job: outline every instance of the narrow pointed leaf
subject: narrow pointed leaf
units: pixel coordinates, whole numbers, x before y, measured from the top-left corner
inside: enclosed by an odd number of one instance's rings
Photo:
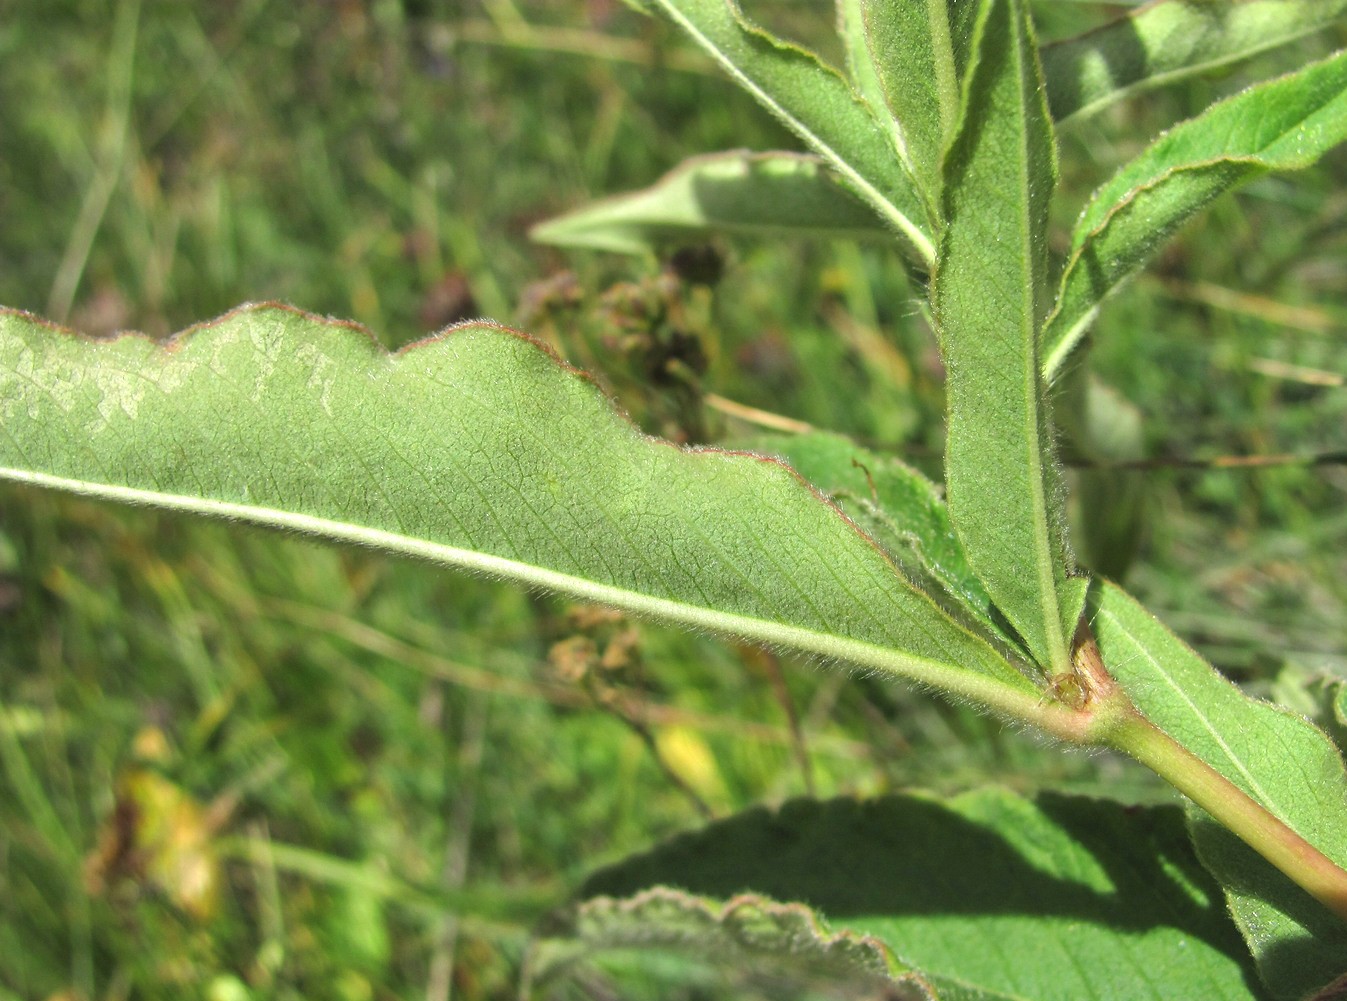
[[[1078,1001],[1082,998],[1173,999],[1252,999],[1250,960],[1221,903],[1220,889],[1196,860],[1178,807],[1138,808],[1078,797],[1042,794],[1032,800],[990,788],[942,802],[914,794],[869,800],[791,801],[774,811],[759,808],[721,821],[594,874],[581,889],[580,900],[630,898],[657,886],[670,886],[710,900],[728,901],[742,892],[807,906],[827,916],[829,930],[876,938],[899,963],[935,987],[940,998],[993,998],[1026,1001]]]
[[[882,237],[888,232],[873,210],[841,185],[819,157],[801,154],[734,151],[691,158],[646,189],[604,199],[535,226],[529,235],[538,242],[632,254],[648,253],[659,246],[702,239],[713,234],[756,237],[775,235]]]
[[[946,160],[946,228],[932,285],[932,304],[947,368],[948,428],[946,474],[950,515],[972,566],[1002,613],[1017,629],[1040,664],[1057,672],[1069,668],[1068,645],[1083,598],[1083,585],[1071,577],[1063,526],[1062,498],[1037,358],[1038,325],[1046,312],[1048,202],[1055,179],[1055,148],[1042,92],[1031,31],[1023,5],[1015,0],[987,0],[976,36],[976,62],[970,70],[961,131]]]
[[[1058,376],[1084,335],[1102,300],[1140,268],[1187,220],[1221,194],[1272,171],[1305,168],[1347,137],[1347,55],[1346,51],[1278,79],[1251,87],[1173,129],[1124,167],[1093,196],[1075,227],[1071,253],[1062,278],[1058,301],[1043,334],[1043,370],[1050,380]]]
[[[1341,756],[1329,738],[1300,715],[1245,695],[1116,586],[1106,583],[1091,596],[1092,623],[1105,664],[1146,717],[1245,791],[1340,866],[1347,866],[1347,777]],[[1259,965],[1260,973],[1276,998],[1298,998],[1347,970],[1347,929],[1334,916],[1206,814],[1193,809],[1192,831],[1201,859],[1224,886],[1231,909]]]
[[[962,83],[968,54],[967,43],[970,16],[978,6],[971,3],[948,4],[946,0],[922,0],[895,3],[888,0],[859,0],[863,13],[867,44],[890,111],[899,124],[909,164],[918,185],[932,202],[938,205],[942,186],[941,159],[958,123]]]
[[[924,208],[894,148],[889,131],[837,71],[821,63],[815,55],[771,36],[747,22],[733,0],[650,0],[651,4],[692,37],[740,85],[804,140],[811,150],[825,158],[841,180],[876,210],[884,222],[896,231],[919,262],[928,267],[935,254]]]
[[[281,307],[244,308],[162,345],[132,335],[95,343],[14,312],[0,314],[0,478],[104,498],[234,519],[359,543],[560,591],[667,619],[888,669],[1024,717],[1037,705],[1036,689],[986,644],[950,620],[930,598],[911,587],[876,544],[780,463],[749,455],[685,450],[643,436],[616,414],[594,386],[523,335],[486,325],[469,325],[389,356],[363,331]]]
[[[1043,47],[1042,58],[1050,106],[1056,121],[1094,113],[1130,93],[1194,75],[1292,41],[1327,26],[1347,14],[1347,0],[1248,0],[1238,3],[1196,3],[1191,0],[1163,0],[1142,5],[1122,18],[1085,34]]]

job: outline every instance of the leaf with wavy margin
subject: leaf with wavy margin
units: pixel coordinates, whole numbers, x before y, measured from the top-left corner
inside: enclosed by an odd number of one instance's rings
[[[577,900],[627,898],[661,885],[722,902],[743,892],[801,904],[826,917],[831,931],[876,938],[900,965],[934,986],[943,1001],[966,998],[1068,1001],[1090,998],[1167,1001],[1177,998],[1248,1001],[1259,997],[1249,957],[1221,902],[1220,890],[1195,857],[1178,807],[1142,808],[1045,792],[1030,800],[1004,790],[987,788],[943,801],[920,795],[887,796],[871,800],[790,801],[776,810],[754,809],[678,837],[593,874],[580,890]]]
[[[160,345],[138,335],[93,342],[16,312],[0,313],[0,479],[118,501],[226,518],[366,545],[555,590],[680,623],[876,667],[1025,718],[1036,716],[1039,694],[1034,684],[907,581],[878,546],[783,464],[754,455],[683,449],[643,436],[617,414],[593,385],[525,335],[484,324],[468,325],[389,355],[360,329],[272,305],[244,308]]]
[[[831,987],[867,988],[895,1001],[938,1001],[928,986],[897,963],[882,942],[869,936],[831,931],[821,917],[801,904],[783,904],[754,894],[741,894],[723,902],[657,886],[624,899],[596,896],[555,917],[531,945],[526,968],[524,997],[538,986],[557,980],[587,959],[632,949],[644,956],[658,949],[688,953],[741,969],[747,964],[764,963],[777,977],[791,973],[801,979],[826,977]]]
[[[1072,247],[1052,316],[1043,328],[1041,355],[1045,378],[1055,380],[1082,339],[1103,300],[1138,269],[1194,214],[1220,195],[1269,172],[1305,168],[1347,137],[1347,55],[1346,51],[1278,79],[1251,87],[1172,129],[1122,169],[1093,196],[1073,230]]]

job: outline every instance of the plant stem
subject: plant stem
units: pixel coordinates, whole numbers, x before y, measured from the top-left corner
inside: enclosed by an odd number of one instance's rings
[[[1155,771],[1245,842],[1337,916],[1347,922],[1347,873],[1244,791],[1133,709],[1117,715],[1102,736],[1102,742],[1127,754]]]

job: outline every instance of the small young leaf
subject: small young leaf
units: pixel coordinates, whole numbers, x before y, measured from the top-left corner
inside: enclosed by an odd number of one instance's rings
[[[769,35],[746,21],[733,0],[650,0],[651,4],[692,37],[745,89],[830,163],[840,179],[872,206],[884,222],[895,229],[920,263],[927,267],[935,255],[924,207],[892,144],[891,134],[838,72],[822,63],[813,54]]]
[[[1179,808],[1130,808],[1111,802],[1043,793],[1031,801],[1004,790],[991,789],[962,795],[945,803],[912,794],[871,800],[791,801],[776,811],[755,809],[678,838],[592,875],[581,889],[580,899],[629,897],[661,885],[720,901],[745,892],[803,904],[826,916],[832,931],[871,936],[945,998],[1014,998],[1023,1001],[1076,1001],[1087,998],[1170,1001],[1174,998],[1252,999],[1250,959],[1220,902],[1220,890],[1194,857]]]
[[[971,564],[1002,613],[1015,626],[1040,664],[1056,673],[1070,669],[1069,645],[1084,596],[1083,582],[1072,577],[1063,524],[1062,493],[1054,457],[1044,386],[1037,361],[1038,327],[1047,309],[1047,210],[1055,176],[1055,150],[1026,10],[1020,0],[985,0],[977,26],[974,65],[970,68],[960,132],[945,161],[945,231],[932,284],[932,305],[947,369],[948,428],[946,474],[950,514]]]
[[[947,0],[920,0],[896,3],[889,0],[859,0],[864,20],[866,40],[888,107],[899,125],[908,161],[918,184],[932,205],[939,206],[942,186],[941,159],[955,131],[960,110],[960,96],[967,59],[972,16],[978,5],[971,3],[948,4]]]
[[[478,323],[388,355],[363,331],[272,305],[240,310],[162,345],[132,335],[95,343],[14,312],[0,313],[0,478],[114,500],[238,520],[358,543],[560,591],[645,614],[889,670],[1028,719],[1039,704],[1035,685],[908,583],[879,548],[785,465],[756,456],[680,448],[644,437],[615,413],[595,387],[526,336]]]
[[[889,234],[872,209],[843,187],[819,157],[793,153],[753,153],[734,151],[691,158],[646,189],[604,199],[535,226],[529,236],[542,243],[634,254],[646,253],[662,244],[693,241],[715,233],[737,236],[787,235],[883,237]]]
[[[1123,168],[1093,196],[1073,231],[1072,250],[1062,278],[1057,304],[1043,332],[1042,363],[1046,379],[1055,380],[1080,341],[1104,298],[1140,267],[1186,220],[1221,194],[1271,171],[1303,169],[1347,137],[1347,55],[1346,51],[1278,79],[1251,87],[1174,128]]]
[[[1333,742],[1301,716],[1244,695],[1119,588],[1106,583],[1091,595],[1091,620],[1105,664],[1146,717],[1241,788],[1340,866],[1347,865],[1347,773]],[[1205,813],[1194,809],[1191,826],[1200,857],[1225,888],[1230,907],[1257,960],[1262,977],[1277,998],[1298,998],[1347,970],[1347,939],[1340,921]]]
[[[1175,81],[1286,43],[1325,27],[1347,13],[1347,0],[1254,0],[1238,3],[1195,3],[1190,0],[1161,0],[1141,5],[1121,19],[1084,34],[1042,47],[1042,58],[1051,112],[1059,123],[1075,115],[1090,115],[1134,91]]]

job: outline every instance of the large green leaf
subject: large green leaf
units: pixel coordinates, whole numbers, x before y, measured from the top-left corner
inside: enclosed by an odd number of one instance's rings
[[[614,412],[597,388],[525,336],[486,324],[470,325],[389,356],[360,330],[272,305],[240,310],[162,345],[132,335],[95,343],[14,312],[0,313],[0,478],[99,497],[233,519],[371,545],[712,629],[894,671],[1025,718],[1039,705],[1036,687],[905,579],[876,545],[785,466],[756,456],[680,448],[644,437]]]
[[[1141,266],[1190,217],[1221,194],[1271,171],[1304,168],[1347,137],[1347,55],[1347,51],[1278,79],[1252,87],[1174,128],[1123,168],[1092,197],[1076,226],[1055,310],[1043,331],[1043,368],[1047,379],[1055,379],[1080,341],[1103,299]]]
[[[1051,110],[1058,122],[1076,115],[1088,115],[1137,90],[1174,81],[1284,44],[1327,25],[1347,14],[1347,0],[1248,0],[1238,3],[1161,0],[1141,5],[1121,19],[1080,36],[1043,47],[1042,58]]]
[[[1082,998],[1171,999],[1246,999],[1258,997],[1247,954],[1221,903],[1220,891],[1193,855],[1179,808],[1140,808],[1045,793],[1030,801],[1004,790],[988,789],[941,802],[915,794],[870,800],[792,801],[775,811],[759,809],[716,823],[594,874],[580,891],[580,901],[622,900],[662,885],[721,902],[746,892],[805,905],[825,916],[832,934],[870,935],[884,945],[896,970],[911,970],[937,988],[941,999],[976,998],[1077,1001]]]
[[[885,223],[894,228],[919,261],[928,267],[935,254],[925,210],[892,142],[891,133],[837,71],[821,63],[815,55],[772,36],[749,23],[732,0],[649,0],[649,5],[659,10],[688,34],[722,66],[733,79],[804,140],[809,148],[825,158],[843,181],[875,209]]]
[[[1327,736],[1299,715],[1244,695],[1119,588],[1107,583],[1091,595],[1092,622],[1105,663],[1144,715],[1246,792],[1340,866],[1347,866],[1347,776],[1339,753]],[[1261,974],[1277,998],[1297,998],[1347,971],[1347,931],[1339,920],[1206,814],[1194,809],[1191,826],[1201,858],[1224,885],[1231,909],[1257,960]]]
[[[535,226],[529,236],[543,243],[638,254],[667,243],[696,240],[718,232],[733,235],[882,236],[888,233],[874,211],[837,182],[836,177],[817,156],[789,153],[753,153],[734,151],[691,158],[646,189],[601,200]]]
[[[941,158],[955,131],[960,110],[960,95],[968,54],[965,43],[977,4],[929,0],[896,3],[889,0],[859,0],[862,9],[867,45],[887,103],[901,130],[906,156],[918,184],[933,205],[939,206],[942,186]]]
[[[1038,326],[1047,309],[1047,207],[1055,180],[1055,150],[1027,13],[1019,0],[985,0],[978,22],[960,132],[946,159],[945,230],[932,283],[932,304],[947,369],[948,426],[946,477],[951,517],[975,573],[1041,664],[1057,673],[1070,669],[1069,645],[1083,598],[1083,584],[1070,576],[1059,475],[1053,454],[1045,391],[1037,360]]]

